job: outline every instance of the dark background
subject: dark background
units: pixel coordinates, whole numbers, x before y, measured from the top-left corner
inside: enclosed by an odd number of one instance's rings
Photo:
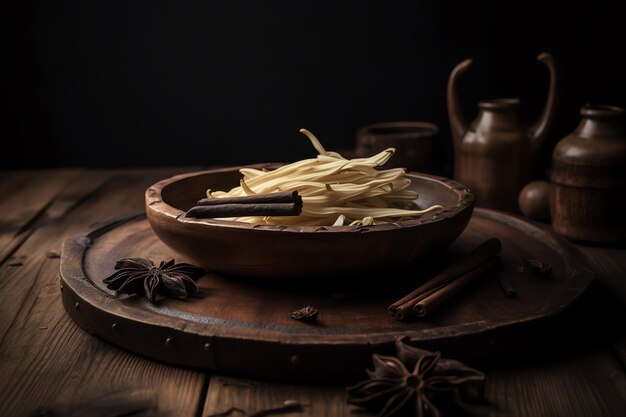
[[[4,153],[3,168],[30,168],[68,166],[141,166],[238,164],[267,161],[290,161],[314,155],[311,145],[297,130],[303,126],[313,131],[330,150],[351,149],[357,127],[376,122],[398,120],[432,121],[441,127],[440,143],[450,168],[451,147],[445,97],[447,79],[453,67],[464,58],[474,58],[475,64],[461,80],[461,97],[468,117],[475,116],[479,99],[513,96],[523,99],[525,117],[532,122],[541,112],[548,85],[547,71],[535,58],[542,51],[552,52],[561,70],[560,106],[551,136],[552,145],[577,125],[579,107],[585,103],[626,105],[624,11],[607,0],[577,6],[569,2],[520,2],[486,1],[470,2],[432,1],[241,1],[91,1],[87,0],[21,2],[6,14],[5,85],[9,103],[8,119],[1,134],[18,150]]]

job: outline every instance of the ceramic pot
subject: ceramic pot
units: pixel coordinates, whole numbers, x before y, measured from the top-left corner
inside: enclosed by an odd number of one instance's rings
[[[626,138],[623,121],[624,109],[617,107],[601,105],[586,105],[581,110],[581,122],[573,132],[561,140],[554,149],[552,161],[550,204],[553,227],[557,232],[572,240],[599,243],[608,243],[626,240]]]
[[[479,102],[480,113],[471,124],[467,123],[461,111],[457,94],[457,79],[470,67],[472,60],[467,60],[459,64],[451,74],[448,85],[448,109],[455,151],[454,178],[469,187],[475,195],[477,205],[485,207],[513,211],[517,211],[519,193],[523,186],[536,176],[541,149],[544,143],[555,110],[557,83],[556,69],[553,58],[548,53],[543,53],[537,58],[548,67],[550,75],[550,84],[548,96],[542,115],[534,125],[528,126],[521,121],[519,115],[519,99],[498,99]]]
[[[399,121],[374,124],[363,127],[357,131],[356,146],[356,156],[361,158],[368,157],[389,148],[395,148],[396,152],[386,164],[385,168],[403,167],[410,171],[440,174],[440,159],[435,142],[439,129],[435,124],[425,122],[409,121]]]

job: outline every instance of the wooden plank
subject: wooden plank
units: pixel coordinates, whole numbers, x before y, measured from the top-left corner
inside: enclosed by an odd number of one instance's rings
[[[594,417],[598,416],[617,417],[622,416],[626,406],[626,379],[621,365],[607,349],[599,348],[565,357],[548,357],[538,363],[520,363],[513,366],[502,366],[488,373],[486,396],[493,405],[487,409],[489,416],[517,416],[521,417],[562,416]]]
[[[341,417],[345,416],[360,415],[351,411],[352,407],[347,405],[345,399],[345,390],[340,387],[329,387],[283,384],[220,376],[213,376],[209,386],[202,416],[225,412],[233,407],[243,410],[249,414],[259,411],[280,406],[287,400],[295,400],[304,406],[303,411],[280,414],[285,417],[310,416]],[[234,412],[232,416],[242,416],[241,412]]]
[[[35,222],[43,213],[67,182],[77,175],[79,171],[75,170],[29,171],[20,171],[10,172],[0,180],[0,210],[3,214],[0,224],[0,264],[4,263],[11,255],[30,235],[35,229],[31,223]],[[19,264],[20,259],[12,261]]]
[[[614,247],[606,248],[578,245],[579,250],[584,254],[596,275],[596,278],[603,292],[602,297],[605,301],[605,305],[610,304],[616,297],[617,301],[612,304],[620,304],[619,308],[614,306],[612,311],[607,316],[623,317],[626,313],[626,278],[626,249],[622,244],[622,247]],[[626,370],[626,330],[622,327],[622,331],[613,337],[609,343],[616,357]]]
[[[489,405],[471,406],[471,415],[488,415],[494,417],[551,417],[555,416],[590,417],[602,416],[621,417],[626,407],[626,380],[622,367],[606,349],[599,348],[562,358],[550,357],[535,363],[525,363],[521,362],[506,364],[499,363],[487,372],[486,398]],[[216,414],[236,407],[249,413],[280,405],[286,400],[295,400],[303,404],[310,404],[303,411],[284,414],[290,416],[324,416],[333,417],[367,415],[346,404],[344,387],[323,387],[281,384],[214,375],[207,392],[204,415]]]
[[[38,270],[47,258],[47,252],[60,253],[60,242],[64,233],[68,232],[72,226],[62,220],[76,205],[85,200],[88,196],[93,195],[111,175],[101,172],[95,172],[90,175],[74,175],[72,179],[57,189],[57,194],[51,197],[42,212],[24,228],[20,235],[24,236],[19,245],[14,248],[13,259],[20,262],[7,263],[3,269],[3,278],[0,282],[0,291],[11,295],[10,299],[0,305],[0,346],[8,328],[26,297],[36,278]],[[38,183],[45,183],[45,181],[34,180]],[[31,240],[26,244],[27,239]]]
[[[626,279],[623,278],[626,274],[626,247],[615,247],[607,248],[577,245],[578,248],[585,256],[596,275],[596,278],[607,291],[618,297],[623,305],[626,306]]]
[[[614,353],[613,345],[626,329],[615,319],[624,315],[624,306],[614,298],[609,298],[601,286],[595,285],[573,307],[561,314],[560,319],[546,332],[537,337],[528,339],[518,355],[494,360],[485,370],[488,376],[486,390],[487,398],[493,405],[487,409],[487,414],[494,416],[621,416],[626,408],[626,379],[623,366]]]
[[[0,289],[6,309],[0,311],[0,327],[5,326],[6,339],[0,345],[0,415],[33,415],[36,410],[53,410],[59,415],[104,415],[107,406],[152,408],[153,413],[187,416],[195,415],[207,381],[202,373],[162,365],[125,352],[106,344],[82,331],[70,321],[60,305],[57,282],[58,260],[44,256],[47,250],[59,248],[63,237],[77,232],[92,223],[112,216],[137,212],[143,209],[142,189],[154,180],[172,174],[165,171],[119,171],[86,201],[78,195],[48,207],[40,223],[14,255],[25,256],[24,266],[0,267]],[[626,407],[624,375],[623,369],[607,349],[598,349],[547,358],[537,363],[513,363],[488,373],[487,395],[494,405],[484,409],[491,415],[529,416],[534,415],[619,416]],[[331,416],[364,415],[346,407],[343,387],[298,386],[216,377],[206,392],[203,416],[236,406],[251,411],[277,406],[289,398],[311,405],[302,412],[284,415],[326,415]],[[82,411],[88,404],[93,404],[92,413]],[[615,281],[624,275],[612,276]]]
[[[529,338],[519,353],[487,359],[480,364],[471,364],[487,373],[487,382],[485,392],[488,405],[472,406],[470,415],[500,417],[510,416],[531,417],[573,416],[578,417],[604,416],[611,417],[622,416],[626,406],[626,380],[623,367],[614,354],[611,344],[618,331],[598,324],[608,317],[624,317],[617,314],[623,306],[608,304],[601,291],[593,291],[563,316],[558,326],[550,332],[542,333],[540,338]],[[313,386],[295,386],[214,376],[206,396],[205,414],[222,412],[232,407],[255,409],[272,406],[286,399],[295,399],[304,403],[321,403],[329,411],[328,416],[365,415],[345,406],[344,387],[327,388],[321,393]],[[306,410],[302,413],[292,415],[319,415]],[[221,377],[225,382],[219,383]]]
[[[58,195],[42,216],[42,222],[14,255],[25,260],[24,265],[17,267],[1,267],[0,292],[12,295],[4,298],[0,315],[0,330],[4,336],[0,349],[0,366],[3,376],[0,380],[0,415],[32,415],[36,411],[66,415],[76,412],[82,415],[116,415],[110,410],[129,412],[133,409],[150,408],[152,412],[182,416],[195,416],[206,379],[203,373],[162,365],[115,348],[86,333],[73,323],[62,308],[58,280],[58,259],[46,257],[46,252],[51,249],[59,250],[64,237],[73,234],[95,222],[107,219],[113,216],[140,212],[143,208],[143,190],[157,179],[173,174],[173,170],[128,170],[112,172],[96,171],[84,172]]]
[[[612,347],[616,356],[626,370],[626,332],[623,334],[613,342]]]

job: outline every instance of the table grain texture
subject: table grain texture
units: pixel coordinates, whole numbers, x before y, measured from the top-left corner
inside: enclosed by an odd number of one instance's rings
[[[234,407],[250,413],[280,405],[286,400],[297,400],[305,405],[304,410],[283,416],[364,416],[371,415],[345,404],[344,388],[329,381],[326,386],[282,384],[165,365],[122,350],[89,334],[74,324],[62,307],[59,289],[59,257],[63,240],[97,223],[117,216],[137,213],[143,210],[143,192],[151,184],[160,179],[196,169],[180,168],[94,170],[74,169],[0,172],[0,404],[0,416],[178,416],[201,417],[226,411]],[[481,416],[626,416],[626,379],[624,373],[626,361],[626,249],[577,246],[596,274],[596,280],[585,296],[562,316],[550,333],[531,339],[517,353],[484,361],[479,368],[487,373],[486,393],[487,404],[475,406],[471,414]],[[232,416],[245,416],[240,411],[233,411]]]

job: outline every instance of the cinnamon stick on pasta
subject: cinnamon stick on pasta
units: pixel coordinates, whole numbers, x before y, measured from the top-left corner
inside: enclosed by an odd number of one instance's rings
[[[283,192],[275,193],[222,198],[206,199],[199,200],[197,205],[187,211],[186,217],[195,218],[243,217],[252,216],[296,216],[301,213],[303,204],[301,196],[299,196],[297,190],[292,192]]]
[[[197,203],[198,206],[218,205],[227,204],[262,204],[285,203],[293,203],[298,202],[302,205],[302,198],[299,196],[298,191],[288,191],[286,192],[276,192],[265,194],[250,195],[238,197],[206,198],[201,199]]]

